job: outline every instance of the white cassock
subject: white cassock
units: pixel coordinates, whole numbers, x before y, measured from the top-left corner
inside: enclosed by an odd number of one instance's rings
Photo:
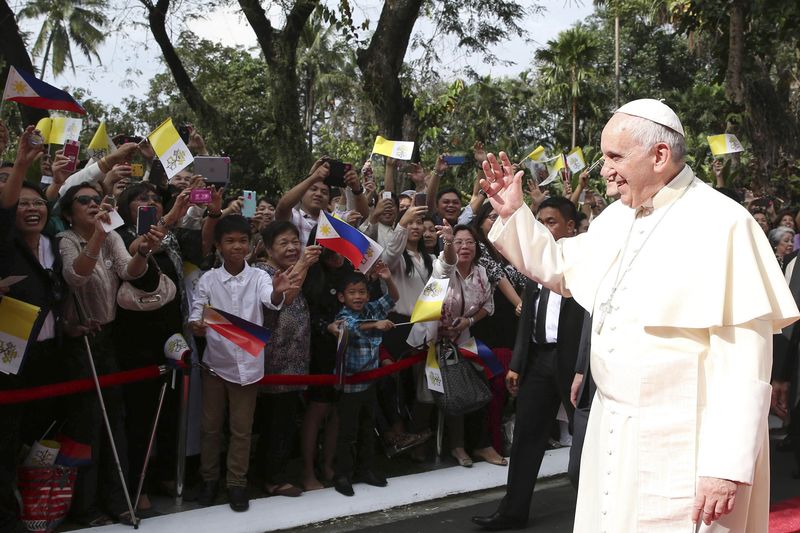
[[[695,532],[690,519],[698,475],[744,482],[738,489],[734,511],[710,526],[700,525],[700,532],[766,532],[768,523],[769,473],[767,417],[771,395],[772,334],[798,318],[798,310],[763,231],[744,208],[705,184],[687,166],[652,198],[652,213],[645,215],[616,201],[591,223],[589,233],[557,242],[524,205],[505,223],[498,219],[488,237],[519,271],[553,289],[573,296],[584,308],[593,310],[593,329],[590,365],[598,388],[589,419],[583,452],[574,532],[584,533]]]

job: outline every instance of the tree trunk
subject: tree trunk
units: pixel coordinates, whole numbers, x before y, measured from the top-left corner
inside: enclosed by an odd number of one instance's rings
[[[310,164],[310,151],[306,141],[303,120],[300,109],[298,91],[300,84],[296,69],[297,63],[297,47],[302,30],[320,0],[296,0],[287,16],[284,28],[276,31],[269,21],[259,0],[238,0],[242,10],[255,33],[268,67],[268,77],[270,81],[270,98],[267,102],[274,128],[272,136],[275,158],[275,166],[284,185],[296,184],[297,179],[305,175]]]
[[[390,139],[416,140],[418,133],[418,121],[413,110],[413,99],[403,93],[399,77],[413,28],[421,10],[422,0],[387,0],[384,4],[376,29],[367,48],[358,50],[357,55],[357,63],[363,75],[364,89],[375,110],[380,134]]]
[[[745,95],[742,77],[745,39],[744,40],[745,21],[743,0],[732,0],[730,11],[729,36],[729,43],[728,58],[726,76],[726,94],[729,100],[738,105],[743,105],[745,100]]]
[[[0,78],[3,84],[7,80],[10,66],[14,66],[34,74],[34,68],[18,26],[14,13],[6,1],[2,0],[0,4],[0,57],[3,61],[3,65],[0,71]],[[36,124],[39,119],[47,117],[48,111],[20,105],[19,107],[22,118],[22,125]]]
[[[571,103],[572,119],[572,130],[571,145],[570,149],[576,147],[577,125],[577,98],[576,93],[577,89],[576,84],[577,84],[576,75],[576,68],[573,64],[571,71],[571,77],[572,99]]]
[[[170,0],[160,0],[154,5],[148,0],[141,0],[148,11],[148,18],[150,29],[163,54],[164,59],[174,78],[176,85],[189,106],[196,114],[202,127],[212,132],[221,121],[218,111],[208,103],[195,85],[185,68],[172,43],[166,28],[166,15],[169,9]]]
[[[46,67],[54,36],[53,32],[51,31],[43,56],[43,60],[41,69],[40,74],[41,79],[44,79],[45,75]]]
[[[618,13],[615,17],[615,109],[620,107],[620,22]]]

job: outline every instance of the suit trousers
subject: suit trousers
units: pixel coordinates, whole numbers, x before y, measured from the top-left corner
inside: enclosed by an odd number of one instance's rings
[[[565,380],[559,378],[557,349],[538,349],[532,343],[531,348],[533,358],[526,372],[522,375],[516,402],[515,423],[508,472],[506,494],[500,504],[499,513],[503,516],[514,520],[523,521],[528,519],[531,500],[554,420],[559,410],[559,406],[563,403],[571,421],[573,414],[573,407],[569,400],[569,386],[564,386]]]
[[[373,382],[366,390],[355,392],[344,392],[337,405],[339,424],[336,450],[335,471],[336,476],[352,476],[372,469],[374,455],[375,407],[377,403],[376,386]]]

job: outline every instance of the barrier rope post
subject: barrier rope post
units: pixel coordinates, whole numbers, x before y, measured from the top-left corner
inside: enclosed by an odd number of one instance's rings
[[[189,398],[192,367],[190,363],[181,369],[181,384],[179,408],[179,416],[176,469],[176,489],[175,504],[178,508],[183,505],[183,497],[185,477],[186,455],[188,428],[188,420]]]
[[[445,417],[444,413],[441,409],[437,408],[437,418],[436,441],[436,464],[439,464],[442,458],[443,452],[443,437],[444,433]]]

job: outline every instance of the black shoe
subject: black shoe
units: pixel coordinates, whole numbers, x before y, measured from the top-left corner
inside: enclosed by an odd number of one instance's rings
[[[371,470],[366,471],[362,472],[355,475],[353,481],[357,483],[364,483],[372,486],[379,487],[386,487],[388,484],[387,479],[383,477]]]
[[[238,512],[243,512],[249,510],[249,500],[246,487],[230,486],[232,487],[228,487],[228,494],[229,504],[232,510]]]
[[[200,491],[197,497],[197,502],[200,506],[205,507],[213,505],[215,501],[217,493],[218,485],[218,481],[204,481]]]
[[[351,483],[347,476],[342,475],[340,476],[335,476],[333,480],[333,485],[336,491],[343,495],[348,496],[354,496],[354,491]]]
[[[503,516],[499,511],[487,516],[475,516],[471,519],[473,523],[488,531],[497,531],[513,529],[521,529],[525,528],[527,524],[527,520],[516,520]]]

